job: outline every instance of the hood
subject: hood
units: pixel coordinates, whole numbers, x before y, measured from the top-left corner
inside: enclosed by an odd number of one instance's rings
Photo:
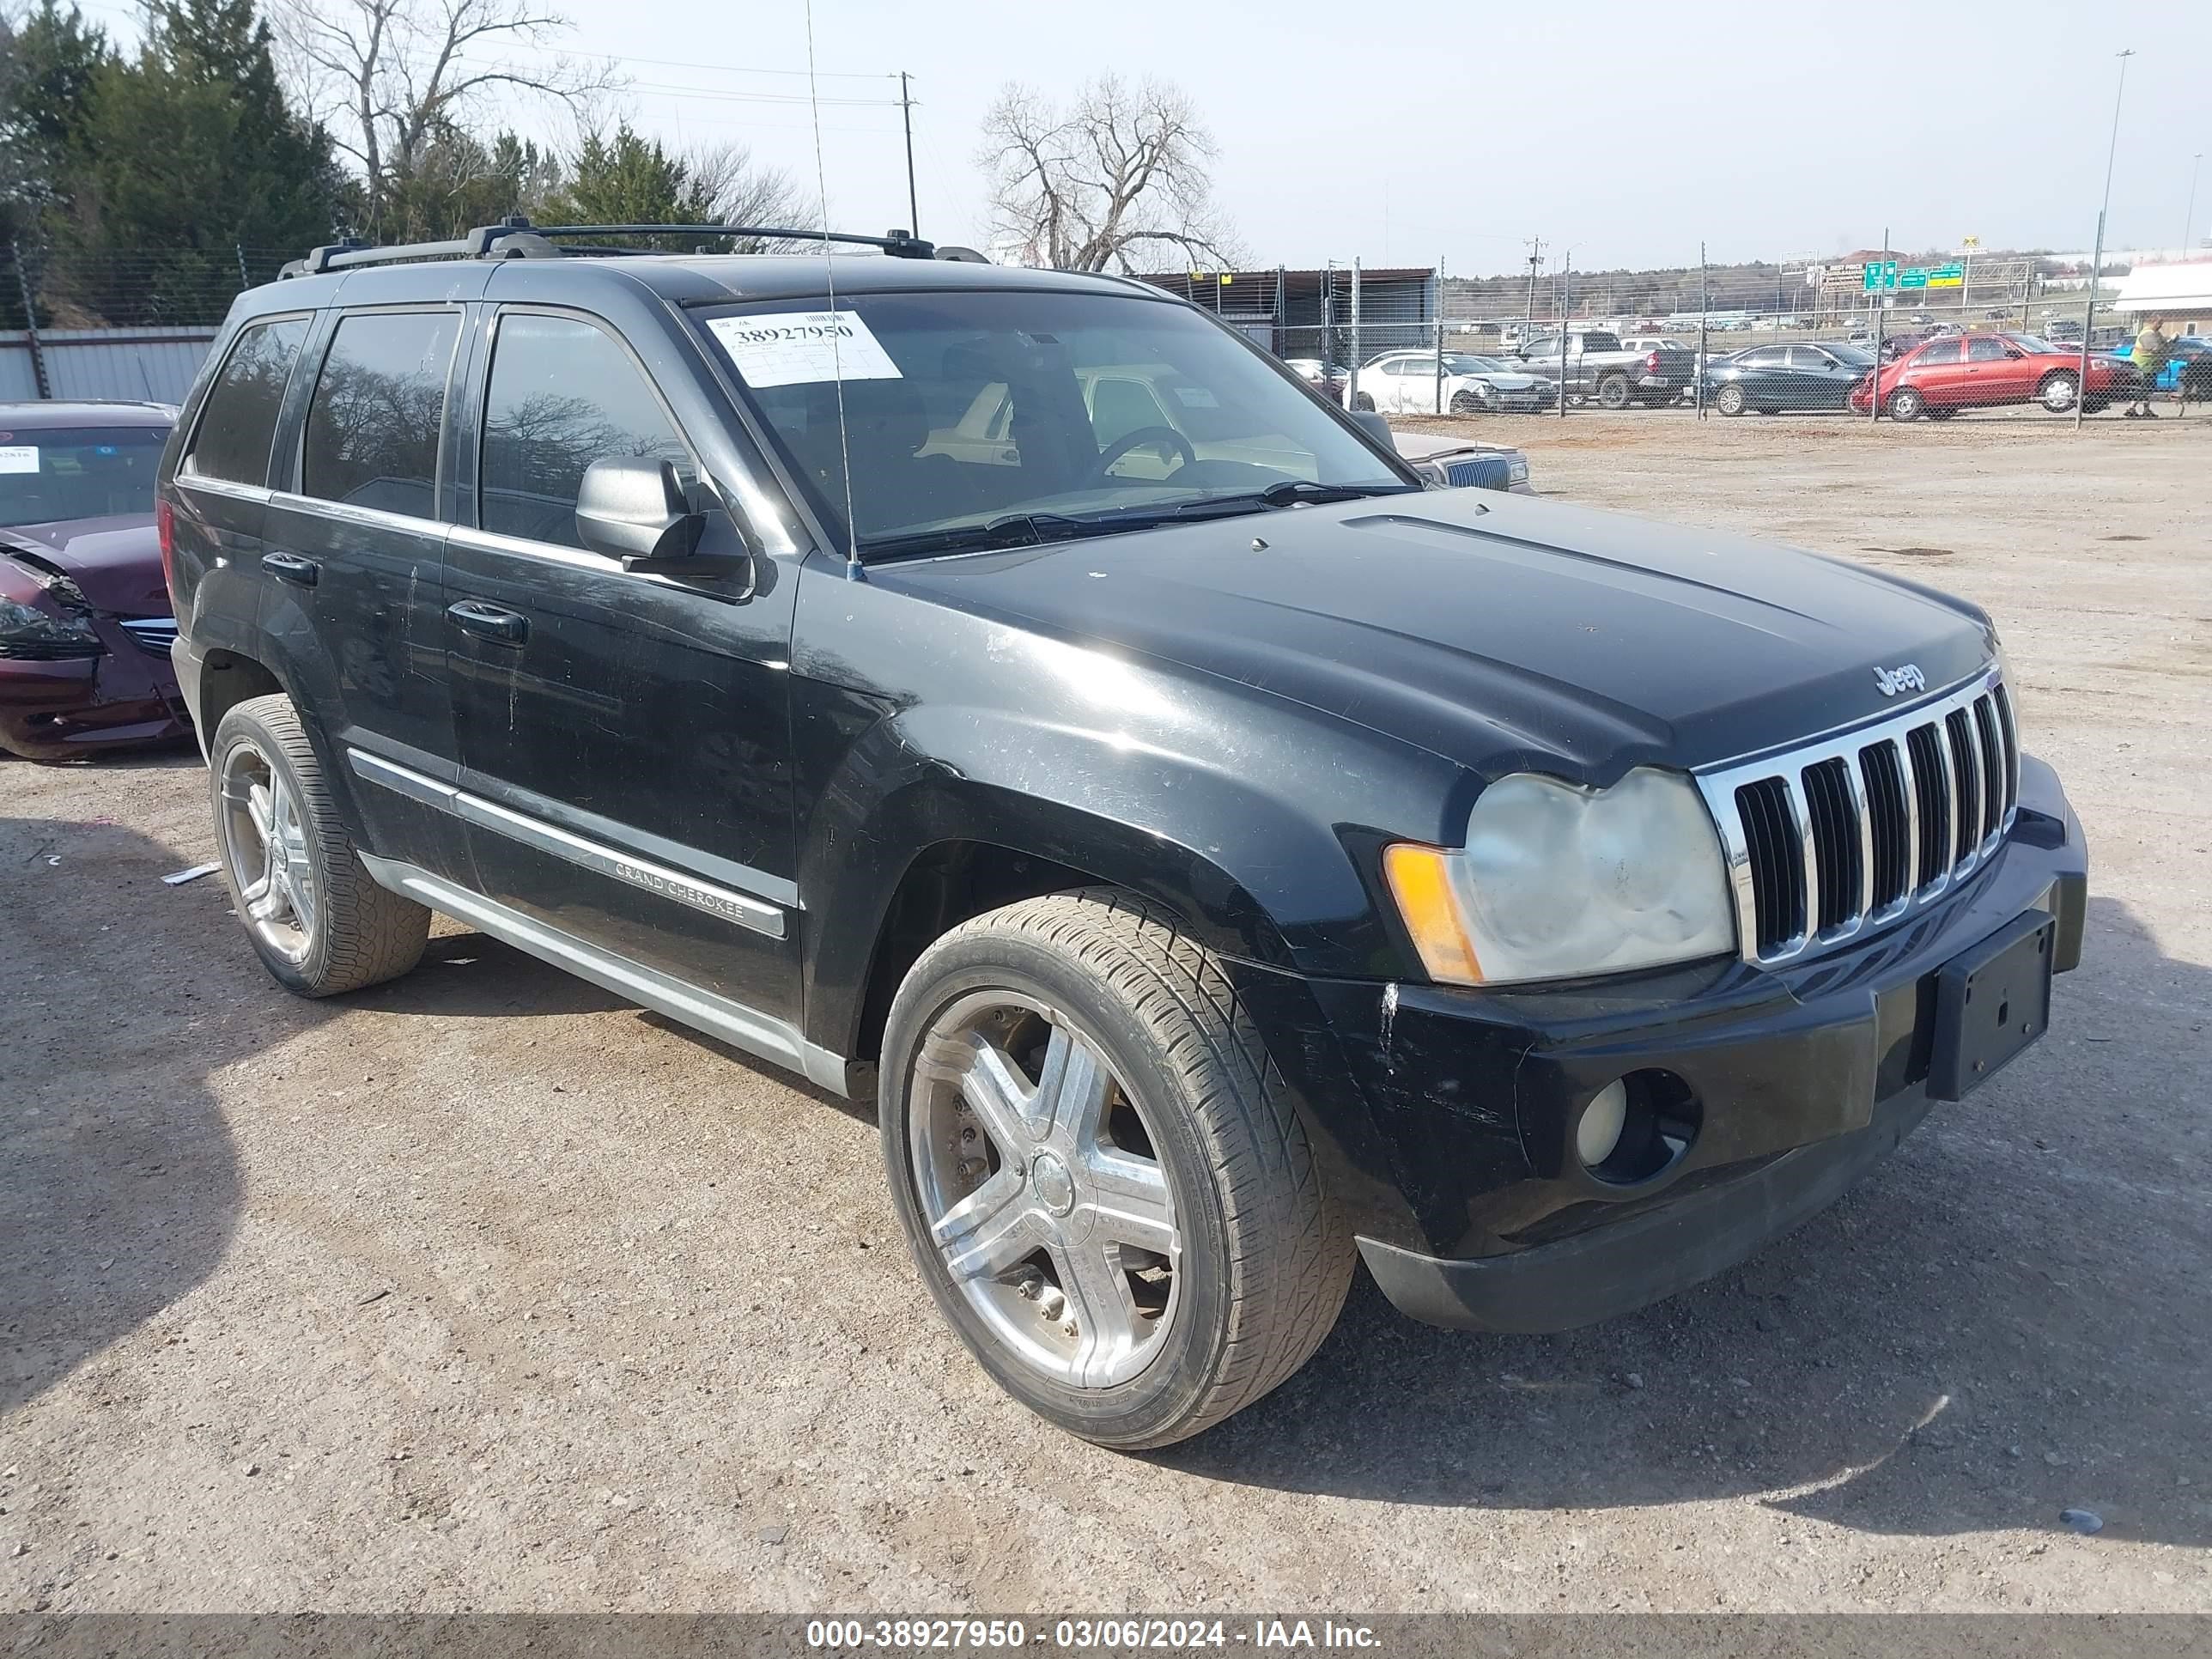
[[[870,572],[872,582],[993,619],[1111,646],[1282,697],[1424,747],[1491,775],[1532,766],[1602,786],[1638,763],[1702,766],[1799,739],[1893,708],[1875,671],[1917,665],[1932,690],[1984,666],[1996,648],[1985,617],[1965,602],[1810,554],[1628,516],[1486,491],[1457,489],[1294,509],[1054,545],[889,566]]]
[[[0,527],[0,557],[19,552],[71,580],[94,609],[128,617],[167,616],[173,609],[161,567],[157,532],[151,511],[144,514],[115,515],[39,525]]]

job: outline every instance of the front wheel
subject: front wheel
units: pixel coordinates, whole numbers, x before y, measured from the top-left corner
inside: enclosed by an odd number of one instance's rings
[[[2039,387],[2038,398],[2049,411],[2057,414],[2069,412],[2074,406],[2077,388],[2076,377],[2070,372],[2059,372],[2048,376]]]
[[[1488,406],[1471,392],[1463,391],[1454,394],[1449,408],[1453,415],[1469,416],[1487,412]]]
[[[1893,420],[1902,422],[1910,422],[1918,418],[1926,408],[1924,398],[1912,387],[1902,387],[1893,392],[1887,399],[1887,411]]]
[[[1335,1322],[1356,1255],[1278,1073],[1218,961],[1163,910],[1108,889],[1026,900],[966,922],[928,946],[901,986],[888,1018],[878,1077],[883,1152],[896,1207],[923,1279],[957,1334],[1001,1388],[1059,1427],[1103,1445],[1131,1449],[1166,1445],[1195,1434],[1257,1400],[1302,1366]]]
[[[235,909],[265,967],[285,988],[304,997],[320,997],[358,989],[403,975],[416,964],[428,940],[429,910],[375,884],[361,862],[290,699],[280,692],[241,702],[222,717],[210,744],[210,772],[219,860]]]

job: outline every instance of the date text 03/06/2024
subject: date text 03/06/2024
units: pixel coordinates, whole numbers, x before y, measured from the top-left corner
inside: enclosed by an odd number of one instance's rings
[[[1327,1649],[1373,1650],[1380,1638],[1369,1626],[1298,1619],[1257,1619],[1248,1621],[1133,1618],[1064,1619],[1031,1627],[1022,1620],[934,1618],[814,1620],[805,1627],[809,1647],[830,1650],[1010,1650],[1043,1644],[1066,1650],[1177,1650],[1243,1646],[1262,1650]]]

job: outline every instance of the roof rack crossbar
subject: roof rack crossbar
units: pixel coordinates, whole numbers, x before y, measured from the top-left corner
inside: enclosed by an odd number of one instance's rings
[[[694,235],[707,238],[745,238],[802,243],[823,241],[872,247],[893,257],[927,259],[936,257],[935,246],[898,228],[882,237],[787,228],[700,224],[649,224],[537,227],[522,216],[513,216],[497,224],[475,228],[462,239],[380,247],[352,239],[314,248],[301,258],[287,263],[279,272],[280,280],[354,268],[413,260],[559,256],[606,257],[646,251],[593,246],[564,250],[553,245],[554,238],[660,235]]]
[[[896,257],[933,258],[934,246],[902,229],[895,229],[882,237],[812,229],[722,224],[604,224],[562,227],[518,226],[544,238],[661,234],[693,234],[708,237],[738,237],[797,242],[830,242],[873,247]]]

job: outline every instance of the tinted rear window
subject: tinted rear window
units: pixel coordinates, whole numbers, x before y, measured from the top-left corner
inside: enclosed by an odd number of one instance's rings
[[[153,508],[155,471],[168,431],[166,427],[134,426],[116,428],[49,428],[16,432],[0,430],[0,526],[21,526],[128,514],[151,514]]]
[[[206,401],[190,463],[191,471],[204,477],[258,486],[266,484],[272,443],[286,387],[307,331],[308,319],[303,317],[252,323],[242,329]]]
[[[459,325],[458,313],[444,311],[422,313],[360,313],[342,318],[326,356],[307,415],[301,489],[310,496],[425,519],[435,519],[436,462],[447,379]]]

